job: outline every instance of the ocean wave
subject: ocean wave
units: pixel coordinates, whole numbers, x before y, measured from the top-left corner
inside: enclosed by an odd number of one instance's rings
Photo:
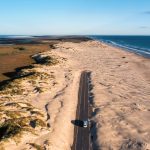
[[[101,40],[102,42],[112,45],[116,47],[122,48],[130,52],[133,52],[137,54],[145,56],[149,58],[150,58],[150,49],[147,49],[138,47],[125,44],[121,44],[110,40]]]

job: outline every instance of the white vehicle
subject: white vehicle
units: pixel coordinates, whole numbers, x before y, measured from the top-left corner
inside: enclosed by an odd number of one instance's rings
[[[86,128],[88,127],[88,121],[86,120],[84,121],[83,122],[83,127]]]

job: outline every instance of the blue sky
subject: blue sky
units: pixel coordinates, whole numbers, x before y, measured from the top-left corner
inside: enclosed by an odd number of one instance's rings
[[[136,35],[150,35],[150,0],[0,0],[0,34],[9,34],[38,35],[70,35],[78,34],[82,35],[86,34],[90,34],[123,35],[129,35],[127,34]]]

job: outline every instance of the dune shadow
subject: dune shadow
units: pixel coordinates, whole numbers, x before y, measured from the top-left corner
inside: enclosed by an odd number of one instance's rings
[[[1,81],[0,84],[0,91],[3,90],[4,87],[11,82],[16,79],[19,79],[30,76],[36,74],[34,72],[26,73],[28,74],[18,76],[14,73],[13,72],[10,72],[4,74],[6,75],[7,74],[8,78],[10,74],[10,77],[12,78],[5,80]],[[15,76],[11,76],[12,74]]]
[[[31,69],[35,67],[31,64],[31,65],[24,66],[18,67],[15,69],[17,73],[18,72],[21,71],[23,69]]]
[[[19,72],[24,69],[30,69],[34,68],[33,65],[27,65],[29,66],[24,66],[16,68],[15,67],[15,71],[9,72],[7,72],[3,73],[3,75],[10,78],[11,79],[15,78],[19,78],[18,75]],[[9,80],[9,79],[8,78],[8,80]]]
[[[71,123],[76,126],[81,127],[83,127],[83,121],[81,120],[72,120]]]
[[[16,75],[16,71],[12,71],[14,72],[9,72],[3,73],[3,75],[10,78],[14,78]]]

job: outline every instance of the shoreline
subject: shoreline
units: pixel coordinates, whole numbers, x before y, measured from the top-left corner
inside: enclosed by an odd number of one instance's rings
[[[139,53],[134,52],[126,48],[121,47],[113,45],[114,44],[110,44],[99,40],[94,40],[101,43],[103,43],[103,44],[108,46],[119,50],[122,51],[136,55],[136,56],[141,58],[141,57],[149,60],[150,58],[150,56],[145,56]]]
[[[92,39],[100,42],[113,47],[120,49],[125,51],[130,52],[143,57],[146,58],[150,59],[150,53],[146,51],[147,52],[143,51],[139,51],[139,49],[138,48],[134,48],[130,46],[127,46],[119,44],[116,42],[110,41],[113,43],[110,43],[101,39],[96,39],[98,38],[91,37]],[[149,50],[148,48],[147,50]]]

